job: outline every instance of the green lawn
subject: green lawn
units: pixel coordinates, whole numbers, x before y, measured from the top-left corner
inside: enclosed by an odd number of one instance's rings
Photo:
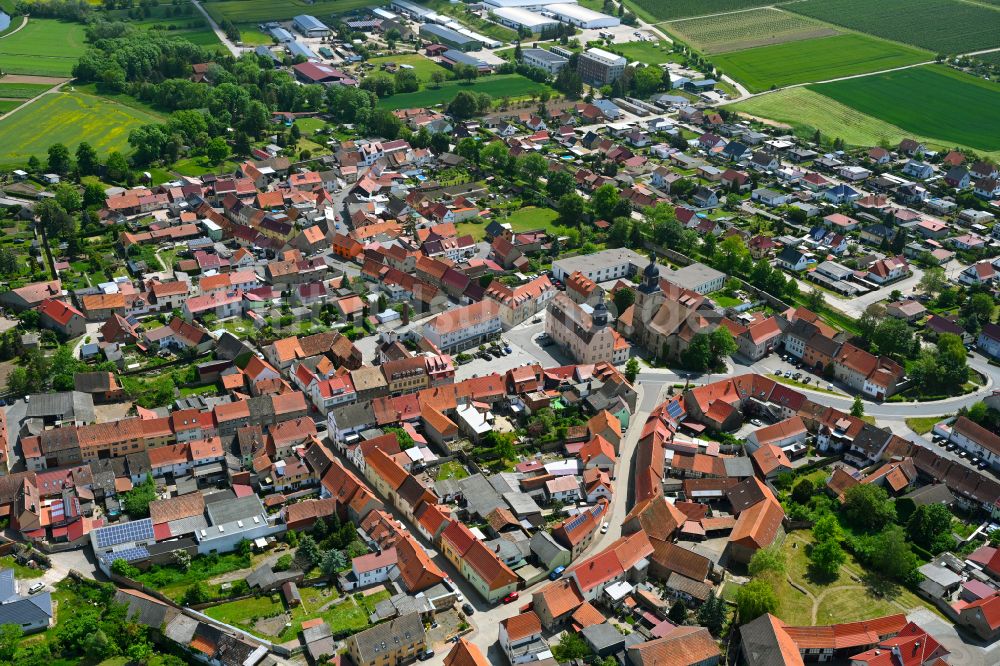
[[[932,137],[948,144],[957,144],[983,151],[1000,151],[1000,84],[980,79],[940,65],[932,65],[809,87],[814,91],[847,106],[916,134]],[[919,99],[919,105],[901,104],[900,100]]]
[[[697,49],[707,53],[721,53],[767,45],[826,36],[837,34],[836,30],[827,25],[811,19],[774,8],[770,7],[726,15],[676,21],[666,25],[666,29]]]
[[[128,133],[135,127],[145,124],[161,122],[160,116],[98,97],[80,93],[61,93],[48,94],[24,109],[0,119],[0,168],[25,164],[31,155],[42,158],[53,143],[60,142],[66,145],[72,153],[81,141],[86,140],[101,154],[117,151],[128,152]]]
[[[765,46],[715,56],[714,61],[718,67],[756,92],[799,83],[819,81],[897,67],[932,60],[934,55],[921,50],[858,34],[853,33]]]
[[[720,307],[725,308],[738,306],[744,302],[740,299],[722,294],[718,294],[711,297]]]
[[[397,65],[408,65],[412,67],[416,75],[420,81],[426,83],[431,81],[431,73],[438,70],[448,76],[450,75],[449,71],[437,63],[424,56],[415,53],[387,56],[382,56],[369,59],[368,62],[374,65],[378,70],[383,64],[394,63]]]
[[[468,472],[460,462],[456,461],[448,461],[438,467],[437,480],[454,479],[460,479],[469,476]]]
[[[231,161],[225,161],[221,164],[213,164],[205,156],[198,156],[179,160],[173,164],[172,170],[184,176],[199,176],[209,173],[230,173],[237,167],[236,163]]]
[[[310,14],[323,21],[327,20],[331,14],[342,14],[361,8],[380,5],[385,3],[369,0],[289,0],[278,4],[270,0],[221,0],[217,2],[205,2],[204,7],[217,22],[227,18],[237,24],[287,20],[304,13]]]
[[[617,44],[605,48],[623,56],[631,62],[641,62],[651,65],[656,65],[668,62],[675,62],[684,57],[672,52],[667,42],[652,42],[642,41]]]
[[[250,559],[234,552],[215,556],[196,556],[192,560],[190,569],[186,572],[175,566],[155,566],[139,575],[138,580],[175,600],[180,600],[187,588],[197,583],[203,582],[231,572],[249,568],[251,564]],[[218,594],[217,586],[210,586],[213,593]]]
[[[21,105],[24,101],[12,100],[0,100],[0,115],[4,114],[16,108]]]
[[[379,105],[390,110],[431,106],[450,103],[460,90],[467,90],[471,92],[490,94],[495,101],[504,97],[517,98],[539,93],[543,90],[550,89],[545,84],[536,82],[517,74],[507,74],[503,75],[493,75],[477,79],[472,83],[449,81],[442,84],[440,88],[428,87],[413,93],[397,94],[379,101]]]
[[[200,12],[191,7],[191,14],[176,16],[168,15],[168,11],[173,12],[174,4],[163,3],[149,8],[151,15],[138,20],[128,17],[128,10],[121,9],[103,13],[110,20],[123,21],[144,30],[159,30],[172,37],[180,37],[198,45],[208,47],[221,46],[221,43]],[[183,0],[184,7],[189,4]]]
[[[945,417],[941,416],[928,416],[924,417],[919,417],[907,418],[905,421],[908,427],[916,433],[922,435],[931,431],[936,423],[940,422]]]
[[[45,572],[44,569],[28,567],[17,562],[13,556],[0,557],[0,568],[5,569],[13,569],[17,578],[37,578],[43,576]]]
[[[561,228],[555,223],[559,213],[551,209],[533,207],[529,206],[521,209],[506,218],[496,218],[503,223],[509,223],[514,232],[521,232],[539,229],[544,229],[558,233]],[[478,241],[484,238],[486,221],[477,222],[467,221],[456,224],[459,235],[470,234]]]
[[[58,21],[53,19],[40,19],[34,18],[21,30],[0,40],[0,71],[12,74],[23,74],[62,77],[69,77],[76,62],[85,49],[85,37],[83,24]]]
[[[784,579],[774,586],[779,598],[778,617],[793,626],[814,625],[825,625],[870,619],[926,606],[916,595],[901,587],[894,590],[892,597],[877,597],[866,586],[853,580],[852,575],[860,577],[865,571],[848,552],[845,564],[834,580],[820,580],[810,574],[807,552],[808,546],[812,541],[812,533],[805,531],[796,531],[787,536],[782,546],[786,556],[788,576],[818,599],[816,621],[812,620],[813,599],[795,589]]]
[[[303,604],[289,611],[278,593],[219,604],[203,611],[208,616],[266,638],[286,642],[297,636],[304,621],[319,617],[323,618],[330,626],[334,634],[355,633],[369,626],[369,616],[377,603],[388,598],[390,593],[383,590],[359,600],[352,596],[333,604],[338,596],[335,588],[299,587]],[[283,615],[290,626],[280,625],[280,632],[268,632],[257,626],[258,621],[267,618],[277,618]]]

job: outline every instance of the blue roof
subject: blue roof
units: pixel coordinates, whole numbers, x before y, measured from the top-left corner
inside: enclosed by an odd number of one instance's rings
[[[147,518],[139,520],[112,525],[95,530],[96,540],[98,548],[109,548],[121,544],[130,543],[141,541],[154,540],[153,525],[151,519]]]
[[[314,17],[310,15],[298,15],[293,18],[295,23],[307,30],[328,30],[329,28],[324,24]]]
[[[310,60],[319,60],[318,56],[310,49],[298,41],[294,41],[285,45],[289,52],[293,56],[302,56]]]
[[[485,62],[456,49],[449,49],[442,54],[442,57],[447,58],[455,62],[462,63],[477,67],[487,66]]]
[[[289,42],[294,41],[294,37],[289,31],[284,28],[280,27],[276,27],[271,30],[270,33],[272,36],[280,42]]]

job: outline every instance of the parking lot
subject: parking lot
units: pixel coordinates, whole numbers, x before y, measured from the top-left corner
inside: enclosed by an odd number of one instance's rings
[[[842,388],[837,386],[832,380],[816,373],[799,362],[793,357],[787,355],[783,357],[775,353],[755,364],[757,370],[773,377],[780,371],[782,376],[790,378],[812,387],[828,391],[845,392]]]

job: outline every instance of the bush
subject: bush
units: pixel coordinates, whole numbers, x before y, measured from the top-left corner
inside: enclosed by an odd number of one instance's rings
[[[279,572],[290,570],[293,560],[293,555],[286,553],[278,558],[272,567],[274,571]]]

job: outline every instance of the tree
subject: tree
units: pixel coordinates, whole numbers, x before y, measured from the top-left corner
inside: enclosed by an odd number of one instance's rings
[[[675,624],[683,624],[687,616],[687,609],[681,601],[677,600],[671,607],[668,613],[668,619]]]
[[[277,559],[272,567],[274,571],[280,572],[289,570],[293,563],[293,556],[289,553],[285,553]]]
[[[23,635],[23,631],[19,625],[15,624],[4,624],[0,626],[0,659],[8,661],[12,659],[19,642]]]
[[[631,357],[627,362],[625,368],[625,378],[630,383],[634,383],[640,370],[639,362],[635,357]]]
[[[996,308],[993,299],[989,294],[983,293],[975,293],[966,300],[961,309],[962,313],[967,317],[974,318],[980,325],[988,323],[992,321]]]
[[[220,164],[230,153],[229,147],[225,140],[221,137],[216,137],[209,142],[205,148],[205,154],[211,164]]]
[[[563,196],[575,190],[575,180],[571,174],[567,171],[559,171],[549,175],[546,186],[546,190],[549,196],[554,200],[558,200]]]
[[[825,306],[825,299],[822,292],[815,288],[813,288],[802,295],[806,308],[814,312],[820,312]]]
[[[897,525],[892,525],[886,529],[877,537],[872,564],[878,571],[887,576],[900,581],[904,581],[912,575],[918,565],[918,559],[911,549],[905,535],[904,529]]]
[[[722,629],[726,619],[726,605],[724,601],[716,596],[715,590],[711,590],[708,598],[698,611],[697,616],[698,624],[705,627],[714,635],[718,635]]]
[[[302,561],[307,564],[309,568],[317,565],[322,558],[322,554],[315,540],[311,534],[307,533],[301,537],[296,553],[297,557]]]
[[[862,399],[860,395],[855,395],[854,398],[851,409],[851,415],[860,418],[864,416],[864,404]]]
[[[559,219],[561,224],[569,226],[578,226],[581,222],[585,214],[586,207],[586,203],[582,197],[574,192],[561,197],[558,204]]]
[[[809,477],[804,477],[795,484],[792,491],[791,498],[794,502],[801,504],[807,504],[815,492],[815,485]]]
[[[658,67],[650,66],[648,67],[635,68],[633,73],[632,82],[638,95],[644,98],[658,90],[662,84],[662,71]]]
[[[99,206],[105,202],[106,196],[104,192],[104,188],[98,183],[94,182],[90,182],[85,185],[82,201],[84,208],[89,208]]]
[[[748,570],[751,576],[760,577],[768,575],[781,576],[785,573],[786,567],[786,560],[784,552],[779,545],[774,545],[758,550],[752,556],[748,566]]]
[[[80,210],[82,206],[82,199],[80,194],[76,187],[66,182],[57,185],[55,189],[55,200],[69,213],[75,212]]]
[[[114,151],[108,155],[108,159],[106,165],[106,172],[107,178],[114,182],[122,183],[128,181],[131,175],[131,170],[124,156],[120,152]]]
[[[80,176],[95,175],[100,165],[97,152],[88,142],[84,141],[79,144],[75,153],[77,169]]]
[[[70,153],[67,147],[61,143],[55,143],[48,148],[48,168],[50,172],[63,175],[69,172],[71,168],[71,162]]]
[[[831,539],[826,539],[812,546],[808,555],[811,567],[821,576],[828,579],[835,578],[840,568],[846,560],[846,554],[838,541]]]
[[[850,522],[859,528],[870,531],[880,530],[893,521],[895,517],[895,508],[889,498],[885,489],[874,484],[859,484],[848,489],[844,496],[843,511]]]
[[[917,286],[922,292],[932,295],[938,294],[947,287],[948,283],[944,269],[938,266],[934,266],[926,269]]]
[[[961,338],[957,334],[945,333],[938,336],[937,345],[937,357],[939,377],[942,386],[951,387],[962,387],[968,380],[967,353]]]
[[[720,242],[715,251],[715,266],[721,271],[731,275],[742,275],[747,273],[753,264],[750,252],[742,238],[737,235],[732,235]]]
[[[346,567],[348,563],[346,556],[342,551],[334,549],[326,552],[323,556],[320,566],[321,571],[327,576],[331,576],[335,575]]]
[[[635,293],[633,289],[626,287],[624,287],[617,290],[613,297],[613,302],[617,315],[619,316],[635,302]]]
[[[954,547],[954,539],[951,534],[951,513],[945,505],[940,504],[918,506],[906,523],[906,533],[910,540],[933,553],[941,552]]]
[[[19,272],[20,268],[18,260],[18,256],[14,251],[9,248],[0,248],[0,275],[7,277],[13,276]]]
[[[186,589],[182,598],[182,605],[189,606],[204,603],[211,600],[211,595],[204,583],[200,582],[191,586]]]
[[[622,201],[619,190],[616,186],[609,183],[601,186],[592,194],[590,202],[592,210],[597,218],[607,220],[611,220],[618,216],[622,211],[622,203],[626,208],[625,215],[628,214],[627,208],[629,203]]]
[[[192,559],[190,554],[186,550],[181,549],[174,551],[173,556],[174,562],[182,571],[187,572],[190,568]]]
[[[135,579],[140,573],[139,569],[131,564],[126,560],[122,558],[113,560],[111,567],[112,573],[125,577]]]
[[[123,495],[122,505],[126,513],[133,519],[137,519],[149,516],[149,504],[153,501],[157,499],[156,484],[152,476],[148,473],[144,481],[134,487],[134,488]]]
[[[591,650],[579,634],[571,632],[566,632],[552,650],[553,655],[559,663],[565,663],[574,660],[587,658],[591,654]]]
[[[814,524],[812,530],[815,541],[820,542],[827,540],[834,540],[839,541],[842,535],[840,526],[835,515],[831,513],[819,518]]]
[[[778,598],[772,586],[763,580],[754,579],[740,587],[736,594],[737,611],[740,624],[745,624],[766,613],[776,614],[779,606]]]
[[[439,69],[435,69],[430,76],[431,81],[435,88],[440,88],[442,83],[445,81],[446,77],[445,73]]]

